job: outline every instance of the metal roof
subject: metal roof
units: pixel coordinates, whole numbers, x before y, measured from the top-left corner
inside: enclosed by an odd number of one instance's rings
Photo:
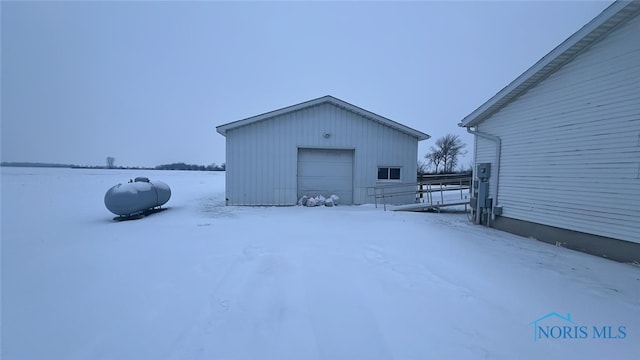
[[[226,131],[257,122],[266,120],[280,115],[327,103],[329,103],[344,109],[355,113],[366,118],[380,123],[412,136],[416,137],[419,141],[429,139],[430,135],[424,133],[384,117],[351,104],[329,95],[315,99],[255,116],[225,124],[216,127],[217,132],[226,137]]]
[[[458,125],[462,127],[472,127],[482,122],[562,67],[576,56],[590,47],[619,25],[640,14],[640,0],[631,1],[617,1],[563,42],[490,99],[466,117]]]

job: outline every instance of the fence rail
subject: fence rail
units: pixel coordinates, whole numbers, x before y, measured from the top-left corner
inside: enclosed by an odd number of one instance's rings
[[[469,202],[472,178],[469,174],[464,176],[457,175],[424,175],[420,177],[420,181],[413,183],[404,183],[380,185],[367,188],[368,195],[374,197],[374,202],[377,209],[379,201],[386,211],[387,203],[392,197],[406,196],[411,194],[415,194],[415,203],[398,206],[393,210],[422,211],[434,210],[438,211],[443,207],[459,205],[465,205],[465,211]]]

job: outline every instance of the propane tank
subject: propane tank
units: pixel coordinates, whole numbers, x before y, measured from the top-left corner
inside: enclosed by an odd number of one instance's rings
[[[138,177],[128,183],[115,185],[106,192],[104,199],[104,203],[108,210],[117,215],[124,216],[129,216],[139,214],[167,203],[171,195],[171,191],[168,185],[160,181],[151,182],[147,177]]]

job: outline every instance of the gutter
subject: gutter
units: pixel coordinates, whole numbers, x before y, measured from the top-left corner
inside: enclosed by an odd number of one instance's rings
[[[499,174],[500,170],[501,148],[501,138],[497,136],[485,133],[475,130],[471,130],[471,128],[467,127],[467,132],[475,136],[477,136],[496,142],[495,168],[494,172],[495,176],[495,181],[492,181],[492,192],[494,201],[493,202],[491,212],[491,220],[495,220],[495,211],[492,209],[498,206],[498,196]]]

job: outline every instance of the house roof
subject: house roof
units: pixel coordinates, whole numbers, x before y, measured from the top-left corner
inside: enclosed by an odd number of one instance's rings
[[[390,127],[407,134],[418,138],[418,141],[429,139],[430,135],[424,133],[401,124],[379,115],[356,106],[331,96],[326,96],[315,99],[255,116],[225,124],[216,127],[217,132],[226,137],[227,131],[233,129],[275,117],[284,114],[323,104],[328,103],[355,113],[369,119]]]
[[[474,126],[482,122],[552,74],[570,61],[576,56],[584,51],[601,39],[615,27],[640,14],[640,0],[632,1],[616,1],[583,27],[559,45],[490,99],[462,120],[458,125],[462,127],[469,127]]]

